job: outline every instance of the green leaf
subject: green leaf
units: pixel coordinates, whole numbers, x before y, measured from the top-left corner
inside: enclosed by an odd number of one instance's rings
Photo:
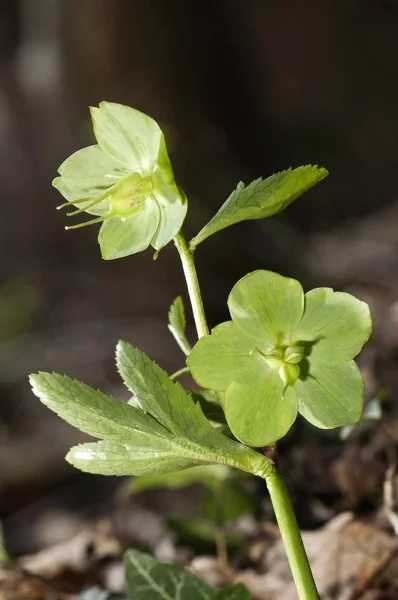
[[[159,152],[166,152],[163,140],[163,135],[159,126],[152,118],[130,107],[119,104],[104,101],[99,104],[99,108],[95,107],[90,108],[94,132],[98,143],[104,152],[112,157],[132,172],[152,171],[157,163]],[[167,165],[162,165],[163,169]]]
[[[191,347],[186,337],[185,330],[186,332],[186,321],[183,301],[180,295],[173,302],[169,310],[168,317],[169,322],[168,327],[174,338],[184,354],[188,355],[191,351]]]
[[[213,427],[226,426],[226,422],[225,415],[220,403],[220,398],[221,394],[208,389],[199,389],[188,392],[193,401],[199,403],[206,418],[212,423]]]
[[[133,600],[250,600],[250,597],[242,584],[220,591],[216,591],[203,581],[185,570],[179,566],[160,563],[149,555],[135,550],[128,550],[124,556],[124,560],[128,591]]]
[[[250,596],[249,593],[243,584],[239,584],[224,590],[221,590],[214,598],[214,600],[250,600]]]
[[[54,178],[53,185],[68,201],[73,202],[87,197],[87,202],[80,202],[75,205],[80,208],[84,208],[89,205],[92,199],[101,197],[124,177],[128,174],[128,170],[119,162],[107,154],[97,145],[92,145],[76,152],[64,161],[58,170],[60,177]],[[85,212],[95,215],[102,215],[108,212],[109,204],[108,200],[103,200]]]
[[[189,243],[192,250],[207,238],[221,230],[241,221],[260,219],[271,216],[281,211],[301,195],[327,176],[328,170],[311,165],[307,165],[277,173],[264,180],[260,178],[250,183],[247,187],[241,182],[212,219]]]
[[[257,347],[263,352],[267,353],[273,350],[276,346],[289,345],[292,337],[303,314],[304,302],[304,294],[300,283],[296,280],[265,270],[257,270],[245,276],[237,282],[230,293],[228,300],[228,305],[232,319],[244,333],[251,336],[257,340]]]
[[[283,384],[278,372],[270,368],[265,363],[233,381],[226,391],[224,408],[228,424],[233,434],[243,443],[253,447],[261,447],[273,444],[277,440],[283,437],[291,427],[297,415],[297,402],[295,388],[289,386],[283,392]]]
[[[116,361],[118,370],[126,386],[136,397],[141,408],[155,418],[171,432],[179,437],[188,435],[199,442],[207,432],[214,432],[213,428],[204,417],[199,405],[193,403],[181,385],[172,381],[166,372],[141,351],[126,342],[120,341],[117,346],[116,353]]]
[[[212,600],[216,593],[211,587],[201,580],[178,566],[160,563],[147,554],[133,550],[129,550],[125,553],[124,560],[128,591],[133,600]]]
[[[111,441],[128,442],[135,440],[138,434],[140,442],[145,438],[151,439],[155,435],[161,437],[169,437],[169,432],[154,419],[137,408],[121,402],[83,383],[58,374],[42,373],[29,375],[33,392],[42,402],[67,422],[91,436]]]
[[[199,404],[195,404],[179,383],[174,383],[166,372],[139,350],[124,342],[118,342],[116,357],[119,372],[127,387],[136,397],[141,408],[155,418],[175,436],[174,445],[179,444],[181,448],[182,456],[199,459],[203,462],[214,462],[235,467],[248,472],[259,474],[261,470],[269,468],[269,462],[264,460],[259,454],[234,442],[216,430],[204,416]]]
[[[174,384],[168,375],[144,354],[125,343],[120,343],[118,347],[118,363],[120,371],[135,394],[140,408],[118,402],[113,398],[67,377],[55,374],[42,373],[31,375],[30,379],[34,393],[51,409],[71,424],[90,435],[106,440],[96,443],[85,444],[72,448],[67,457],[68,461],[79,469],[92,473],[126,475],[150,473],[164,473],[202,464],[214,462],[231,466],[262,476],[271,468],[267,459],[227,438],[213,428],[204,416],[199,404],[195,404],[179,384]]]
[[[203,464],[199,453],[182,441],[178,444],[172,439],[153,436],[152,439],[143,439],[136,435],[138,441],[129,443],[121,443],[104,441],[93,443],[81,444],[71,448],[65,459],[75,467],[85,472],[94,474],[123,476],[128,475],[162,474],[180,470],[199,464]]]
[[[372,330],[372,323],[368,305],[350,294],[342,292],[334,292],[329,288],[317,288],[305,294],[305,304],[303,317],[299,324],[295,334],[296,341],[307,341],[312,342],[310,358],[318,358],[325,361],[340,363],[348,361],[358,354],[369,337]]]
[[[99,234],[98,239],[101,249],[102,258],[106,260],[121,258],[141,251],[145,249],[150,245],[159,225],[160,219],[159,209],[157,204],[152,198],[148,197],[145,201],[139,212],[132,216],[124,219],[117,217],[107,219],[102,225]]]
[[[312,359],[310,365],[308,374],[302,378],[298,379],[295,385],[297,396],[299,412],[311,423],[317,427],[327,429],[356,423],[360,420],[363,408],[364,392],[364,383],[358,367],[353,360],[343,364],[328,364]]]

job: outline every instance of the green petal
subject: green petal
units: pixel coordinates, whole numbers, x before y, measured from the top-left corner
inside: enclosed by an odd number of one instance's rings
[[[354,361],[343,364],[335,364],[329,365],[312,359],[308,373],[304,380],[298,379],[295,385],[297,395],[299,412],[311,423],[319,428],[332,428],[357,423],[360,419],[363,411],[364,383],[358,367]]]
[[[309,341],[314,343],[311,349],[311,357],[338,363],[348,361],[358,354],[371,334],[372,324],[368,305],[348,293],[336,292],[329,288],[317,288],[305,294],[305,304],[303,317],[295,333],[295,341]]]
[[[269,368],[264,364],[243,375],[229,386],[226,392],[224,409],[228,424],[233,434],[243,443],[249,446],[260,447],[272,444],[286,434],[295,420],[297,413],[297,404],[295,388],[288,386],[283,396],[283,383],[277,371]]]
[[[247,275],[237,282],[229,295],[228,304],[232,318],[243,331],[261,341],[261,350],[268,353],[277,345],[290,344],[291,338],[291,333],[295,331],[303,313],[304,294],[299,282],[272,272],[263,270],[258,270]]]
[[[61,164],[58,170],[60,177],[55,178],[52,185],[69,201],[73,201],[88,197],[88,199],[100,197],[114,186],[124,176],[129,172],[120,163],[107,154],[97,145],[93,145],[82,149],[73,154]],[[86,211],[90,214],[101,215],[107,212],[109,206],[107,201],[102,201],[93,208]],[[75,206],[83,209],[86,203],[80,203]]]
[[[101,248],[102,258],[109,260],[124,257],[141,251],[145,249],[149,246],[158,227],[160,217],[157,203],[151,198],[147,198],[143,204],[141,210],[136,214],[128,218],[124,219],[117,217],[107,219],[102,225],[99,234],[98,240]]]
[[[245,335],[233,322],[229,321],[219,325],[212,330],[211,335],[204,336],[196,343],[187,360],[192,375],[198,384],[205,388],[220,391],[226,390],[232,381],[251,371],[257,365],[263,365],[264,361],[259,353],[250,354],[255,347],[255,340]]]
[[[185,196],[180,193],[174,182],[170,184],[164,184],[154,189],[153,193],[158,204],[160,212],[160,222],[159,227],[152,241],[152,246],[158,251],[171,241],[176,234],[180,231],[187,212],[187,201]]]
[[[144,114],[130,107],[119,104],[107,102],[101,102],[98,107],[90,108],[93,124],[94,132],[99,145],[108,154],[120,162],[132,172],[153,171],[155,167],[161,147],[163,135],[161,130],[156,121]]]

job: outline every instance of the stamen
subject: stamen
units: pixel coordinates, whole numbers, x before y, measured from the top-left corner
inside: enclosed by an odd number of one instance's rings
[[[84,202],[88,202],[91,198],[86,197],[88,198],[77,199],[79,200],[69,201],[64,203],[56,207],[57,210],[60,210],[64,208],[72,205],[79,204]]]
[[[100,202],[100,200],[99,199],[95,199],[94,201],[83,208],[75,210],[75,211],[68,213],[67,214],[68,217],[80,214],[86,211],[94,206]]]
[[[94,224],[102,222],[106,219],[108,215],[105,215],[92,220],[75,225],[65,227],[65,230],[72,230],[81,228]]]

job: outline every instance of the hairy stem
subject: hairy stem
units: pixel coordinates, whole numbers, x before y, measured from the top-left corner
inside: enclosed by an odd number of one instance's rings
[[[199,338],[209,333],[208,327],[205,315],[201,293],[193,256],[193,255],[189,249],[183,234],[180,232],[174,239],[174,243],[179,253],[188,290],[198,337]]]
[[[304,546],[294,511],[285,483],[275,467],[272,472],[266,479],[267,485],[281,535],[295,584],[299,600],[319,600],[319,597]]]

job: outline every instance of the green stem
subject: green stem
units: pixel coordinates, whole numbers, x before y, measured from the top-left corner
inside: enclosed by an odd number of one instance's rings
[[[188,290],[197,332],[199,338],[209,333],[198,279],[192,252],[189,249],[183,234],[181,232],[173,239],[180,256]]]
[[[294,511],[286,486],[282,478],[275,468],[272,472],[266,479],[267,485],[277,521],[295,584],[299,600],[319,600],[319,597],[304,546]]]
[[[183,367],[185,368],[182,368],[170,375],[170,379],[173,381],[175,381],[177,380],[184,375],[189,373],[190,371],[188,367]]]
[[[313,577],[293,508],[286,486],[275,466],[269,468],[270,462],[268,458],[267,463],[267,471],[260,474],[265,478],[279,527],[297,591],[299,600],[320,600]],[[196,327],[199,338],[209,333],[203,305],[199,283],[192,253],[189,248],[181,231],[173,240],[180,255],[187,285]]]

